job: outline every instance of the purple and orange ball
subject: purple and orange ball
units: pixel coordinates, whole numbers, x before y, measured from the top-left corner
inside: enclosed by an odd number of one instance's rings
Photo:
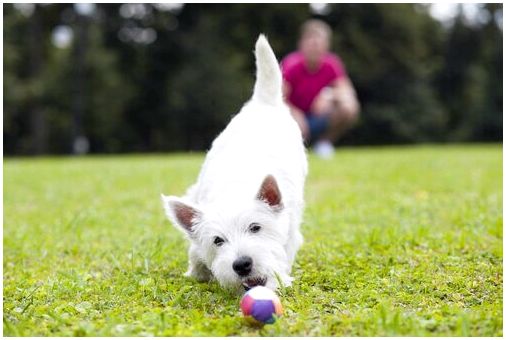
[[[264,324],[271,324],[275,322],[277,318],[281,316],[283,312],[283,309],[279,297],[271,290],[263,286],[255,286],[246,292],[242,298],[240,303],[240,307],[244,316],[257,322]]]

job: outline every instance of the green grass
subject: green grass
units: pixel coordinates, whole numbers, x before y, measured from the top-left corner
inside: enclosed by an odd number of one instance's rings
[[[239,297],[221,289],[216,283],[204,284],[182,276],[187,266],[186,245],[182,236],[163,216],[159,193],[181,194],[197,177],[203,154],[70,158],[11,159],[4,160],[4,212],[3,295],[4,335],[68,335],[73,336],[159,335],[338,336],[441,335],[501,336],[503,327],[502,180],[502,149],[499,145],[475,146],[466,145],[389,148],[342,148],[331,162],[310,157],[310,171],[306,188],[307,207],[302,228],[305,239],[293,271],[294,285],[279,292],[286,314],[273,325],[257,328],[246,323],[239,311]]]

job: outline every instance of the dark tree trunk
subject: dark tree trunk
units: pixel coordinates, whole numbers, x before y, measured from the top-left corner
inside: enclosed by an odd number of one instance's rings
[[[29,22],[30,60],[30,78],[33,82],[31,103],[29,105],[31,113],[30,114],[30,124],[32,132],[32,138],[31,153],[40,154],[47,152],[47,130],[45,114],[40,101],[41,95],[40,90],[40,75],[43,65],[43,36],[41,19],[41,7],[35,4],[34,12]]]
[[[87,17],[83,15],[77,14],[75,29],[75,37],[73,54],[73,58],[75,63],[73,89],[73,114],[72,137],[72,152],[78,154],[87,152],[87,147],[83,148],[82,144],[77,141],[82,140],[86,138],[83,126],[83,121],[86,109],[85,78],[85,64],[88,39],[88,26]]]

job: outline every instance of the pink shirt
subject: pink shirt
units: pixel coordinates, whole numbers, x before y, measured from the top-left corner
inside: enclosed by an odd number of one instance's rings
[[[302,53],[297,51],[286,56],[281,62],[282,73],[285,81],[289,83],[291,90],[288,99],[289,102],[300,109],[304,112],[308,112],[314,99],[323,88],[330,85],[334,81],[346,76],[346,72],[344,66],[339,57],[331,53],[325,55],[319,68],[317,71],[311,72],[306,68],[305,62]]]

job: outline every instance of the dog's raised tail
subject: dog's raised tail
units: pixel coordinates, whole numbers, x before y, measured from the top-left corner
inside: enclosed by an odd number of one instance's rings
[[[253,99],[267,104],[276,105],[282,101],[282,77],[280,68],[278,62],[274,53],[266,38],[263,34],[260,34],[255,46],[256,68],[256,82],[254,88]]]

